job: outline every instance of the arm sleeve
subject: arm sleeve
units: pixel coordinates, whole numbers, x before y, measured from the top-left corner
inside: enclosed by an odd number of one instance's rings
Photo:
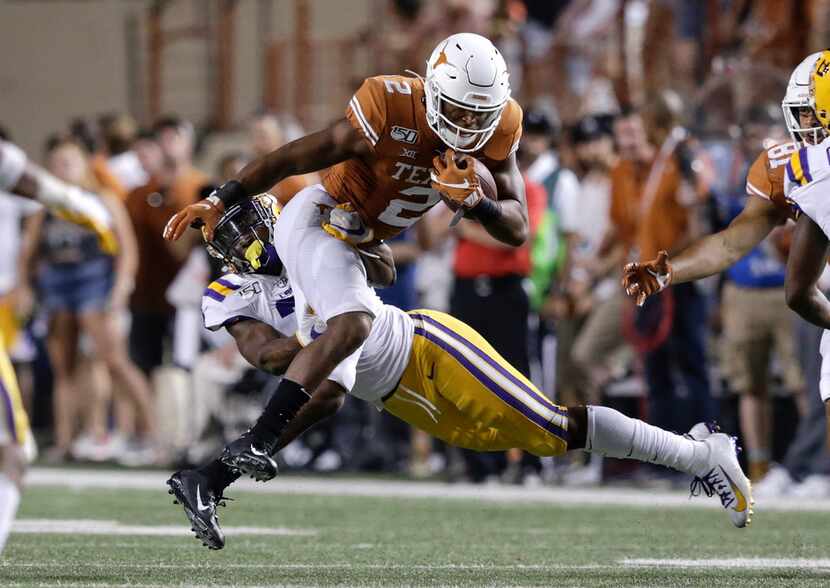
[[[346,110],[346,116],[354,128],[363,134],[364,138],[373,149],[383,134],[386,122],[387,114],[385,91],[383,81],[377,77],[366,79],[350,100]]]

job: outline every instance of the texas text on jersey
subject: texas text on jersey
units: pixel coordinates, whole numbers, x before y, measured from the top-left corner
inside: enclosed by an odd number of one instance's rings
[[[786,198],[784,183],[785,169],[792,155],[799,150],[799,144],[792,142],[787,142],[774,145],[760,154],[750,168],[747,177],[746,190],[747,194],[757,196],[768,200],[789,217],[795,219],[797,215],[797,208]]]
[[[430,208],[440,201],[439,193],[430,187],[430,173],[433,157],[447,147],[427,124],[424,84],[420,79],[400,76],[379,76],[366,79],[350,101],[346,111],[346,117],[372,147],[369,157],[349,159],[331,168],[323,183],[326,191],[339,202],[350,202],[379,239],[388,239],[411,225]],[[510,99],[501,115],[498,127],[482,149],[472,155],[486,160],[504,161],[517,149],[521,134],[522,109],[514,100]]]

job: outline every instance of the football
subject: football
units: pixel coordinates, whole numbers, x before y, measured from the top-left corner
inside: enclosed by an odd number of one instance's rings
[[[456,154],[455,157],[457,165],[461,169],[465,169],[471,161],[475,167],[475,171],[479,184],[482,188],[483,195],[491,199],[498,199],[498,192],[493,175],[483,162],[473,157],[462,154]]]

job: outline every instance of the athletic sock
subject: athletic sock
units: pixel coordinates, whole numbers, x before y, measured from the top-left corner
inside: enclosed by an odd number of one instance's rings
[[[608,457],[631,459],[662,465],[682,472],[697,475],[705,474],[709,456],[709,449],[705,443],[693,440],[648,424],[640,420],[630,418],[615,410],[606,407],[587,406],[588,425],[586,451],[599,453]]]
[[[13,521],[15,517],[20,500],[20,492],[17,486],[6,476],[0,473],[0,553],[2,553],[6,540],[10,532]]]
[[[196,469],[196,471],[207,477],[211,488],[217,496],[221,495],[224,490],[241,476],[241,474],[233,471],[230,467],[223,463],[218,459],[216,459]]]

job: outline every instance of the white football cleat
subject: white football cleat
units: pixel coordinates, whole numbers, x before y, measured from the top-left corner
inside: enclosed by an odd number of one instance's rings
[[[697,496],[702,492],[709,496],[717,495],[723,507],[727,510],[734,525],[741,528],[750,524],[753,512],[752,508],[754,503],[751,493],[751,483],[742,470],[738,462],[734,438],[722,433],[715,433],[700,442],[708,446],[710,453],[705,472],[694,479],[691,485],[691,496]]]
[[[697,441],[702,441],[715,433],[719,432],[720,430],[719,426],[715,423],[699,422],[692,427],[685,436]]]

